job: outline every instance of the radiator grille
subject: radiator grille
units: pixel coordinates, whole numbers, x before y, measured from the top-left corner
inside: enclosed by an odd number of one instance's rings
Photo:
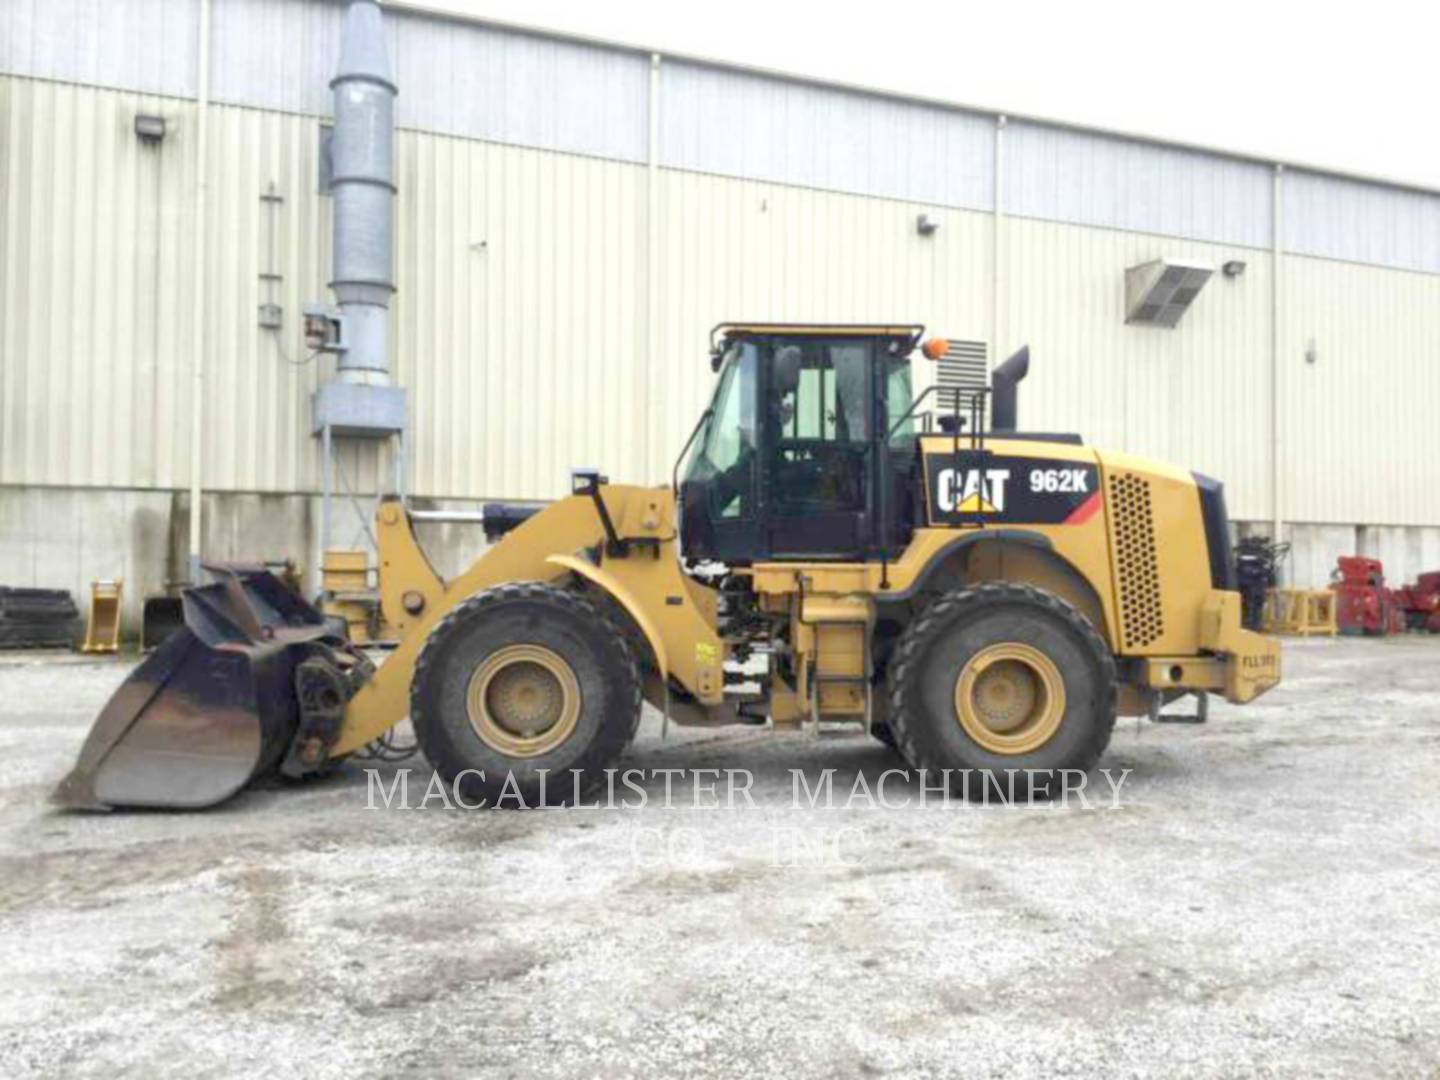
[[[1147,480],[1131,474],[1119,473],[1109,477],[1111,511],[1113,515],[1124,646],[1128,649],[1142,648],[1158,640],[1164,634],[1163,615],[1152,514],[1150,485]]]

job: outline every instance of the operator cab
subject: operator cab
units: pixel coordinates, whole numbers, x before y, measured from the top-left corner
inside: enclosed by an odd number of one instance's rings
[[[917,444],[910,412],[912,401],[910,357],[923,333],[922,327],[722,325],[711,338],[719,378],[712,404],[703,416],[680,485],[681,523],[685,557],[737,565],[768,559],[860,560],[897,554],[910,539]]]

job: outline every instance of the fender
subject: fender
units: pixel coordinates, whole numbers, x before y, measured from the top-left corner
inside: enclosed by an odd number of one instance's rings
[[[1002,541],[1024,545],[1051,553],[1055,551],[1052,541],[1044,534],[1030,530],[1010,528],[969,530],[933,552],[926,567],[907,588],[876,593],[874,598],[879,603],[897,602],[911,599],[923,589],[929,580],[952,554],[963,550],[977,543]]]
[[[910,599],[933,584],[935,578],[955,555],[974,550],[979,546],[999,545],[1010,549],[1030,569],[1021,571],[1012,580],[1027,581],[1056,593],[1080,609],[1107,640],[1113,642],[1111,625],[1094,581],[1070,560],[1050,536],[1039,530],[1012,528],[970,530],[934,549],[930,554],[923,570],[905,588],[876,594],[875,598],[880,604]],[[982,573],[982,577],[1011,577],[996,567]]]
[[[613,575],[591,562],[573,555],[553,555],[544,560],[549,564],[568,570],[587,580],[614,598],[631,616],[644,634],[654,653],[661,678],[669,679],[669,665],[664,640],[650,616],[631,591]]]

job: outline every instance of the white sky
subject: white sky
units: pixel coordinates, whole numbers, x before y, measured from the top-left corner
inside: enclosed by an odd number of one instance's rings
[[[807,3],[777,0],[411,0],[410,4],[895,91],[1390,178],[1440,188],[1440,3],[1237,0],[994,0],[984,3],[956,0]]]

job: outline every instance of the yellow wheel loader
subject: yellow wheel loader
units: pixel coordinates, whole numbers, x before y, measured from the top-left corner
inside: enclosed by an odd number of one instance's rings
[[[666,487],[625,487],[577,470],[571,495],[540,510],[491,504],[483,515],[493,546],[459,577],[445,581],[430,568],[401,501],[383,502],[377,514],[380,604],[400,640],[377,668],[300,597],[259,567],[216,567],[217,582],[184,593],[185,627],[145,660],[105,707],[56,799],[70,807],[211,806],[266,774],[303,778],[361,751],[408,716],[425,756],[467,801],[564,799],[596,778],[632,740],[645,700],[675,723],[812,726],[850,720],[896,748],[914,768],[1022,777],[1021,794],[1053,793],[1060,770],[1091,769],[1105,751],[1117,714],[1173,719],[1164,706],[1193,695],[1202,721],[1207,693],[1246,703],[1280,680],[1279,643],[1242,628],[1221,485],[1184,469],[1086,447],[1076,435],[1016,430],[1016,389],[1029,364],[1025,349],[995,370],[989,390],[911,389],[911,355],[939,359],[946,345],[915,326],[721,325],[712,337],[716,389]]]

